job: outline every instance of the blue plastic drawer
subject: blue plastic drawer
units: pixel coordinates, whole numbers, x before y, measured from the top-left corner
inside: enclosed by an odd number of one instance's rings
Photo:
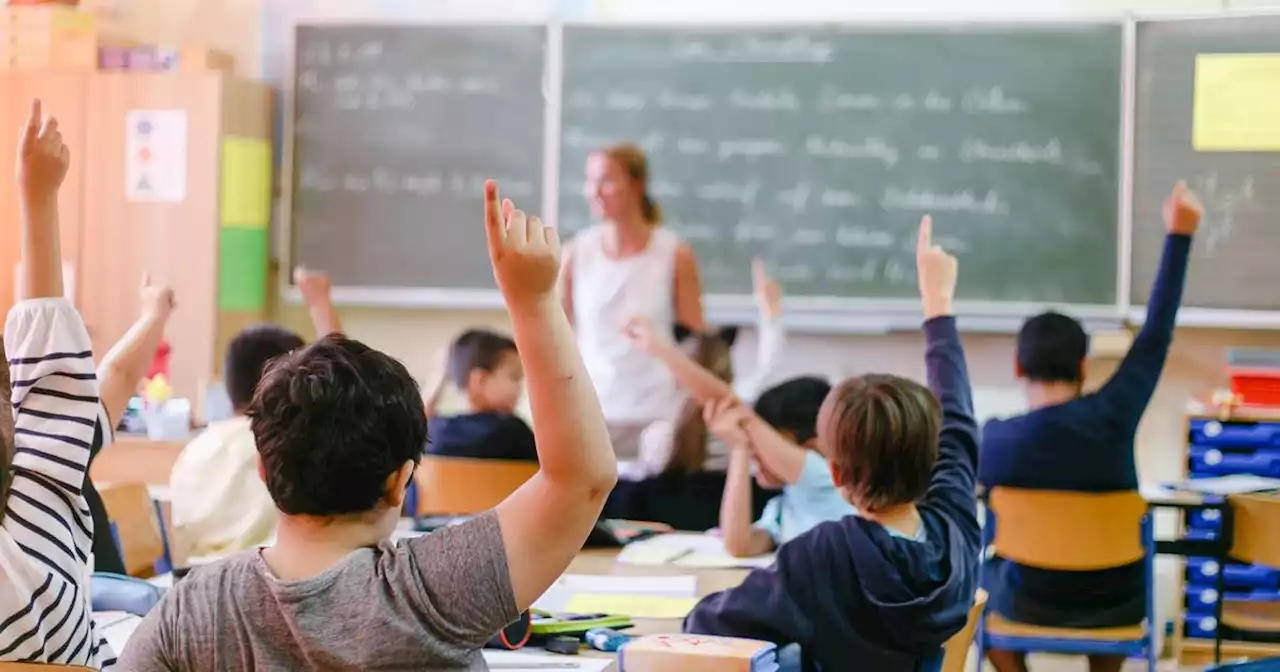
[[[1209,531],[1217,531],[1220,526],[1221,511],[1216,509],[1196,510],[1187,516],[1187,526],[1191,529]]]
[[[1189,422],[1190,443],[1208,446],[1271,447],[1280,448],[1280,423],[1263,422],[1259,423],[1237,422],[1224,422],[1200,419]]]
[[[1217,539],[1218,535],[1217,530],[1193,529],[1189,529],[1184,532],[1183,538],[1190,541],[1212,541]]]
[[[1266,567],[1235,564],[1227,564],[1223,576],[1224,585],[1228,588],[1241,588],[1248,589],[1259,588],[1275,590],[1280,588],[1280,571]],[[1216,581],[1219,568],[1218,562],[1209,558],[1190,558],[1187,564],[1187,581],[1197,586],[1211,585]]]
[[[1213,611],[1215,602],[1218,598],[1218,593],[1213,587],[1195,586],[1187,586],[1185,591],[1186,595],[1185,604],[1188,613],[1205,613]],[[1280,590],[1272,589],[1228,590],[1225,594],[1225,601],[1230,602],[1246,602],[1261,603],[1280,602]]]
[[[1189,638],[1214,638],[1217,626],[1217,622],[1214,616],[1207,614],[1193,614],[1189,613],[1185,615],[1185,636]]]
[[[1280,450],[1266,449],[1258,450],[1251,453],[1237,453],[1199,446],[1192,446],[1189,456],[1189,467],[1192,474],[1207,475],[1219,475],[1246,474],[1267,477],[1280,478]]]

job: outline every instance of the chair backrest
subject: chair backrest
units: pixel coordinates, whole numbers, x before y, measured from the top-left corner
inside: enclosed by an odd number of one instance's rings
[[[1143,520],[1147,513],[1147,505],[1137,491],[1090,493],[1032,490],[997,487],[990,493],[989,506],[995,517],[994,546],[998,555],[1019,564],[1051,570],[1070,571],[1091,571],[1118,567],[1136,562],[1144,558],[1146,550],[1141,532]]]
[[[146,486],[140,483],[123,483],[106,486],[99,491],[112,524],[127,573],[132,576],[145,578],[154,575],[154,565],[164,555],[164,544],[155,507]]]
[[[976,593],[974,602],[969,611],[966,623],[963,629],[948,640],[945,644],[941,668],[941,672],[964,672],[976,629],[988,599],[988,593],[980,587]]]
[[[1280,533],[1280,496],[1248,494],[1231,496],[1228,500],[1232,509],[1233,519],[1231,556],[1243,562],[1280,569]]]
[[[494,507],[534,475],[539,468],[536,462],[425,456],[420,461],[415,476],[419,515],[467,515],[479,513]]]

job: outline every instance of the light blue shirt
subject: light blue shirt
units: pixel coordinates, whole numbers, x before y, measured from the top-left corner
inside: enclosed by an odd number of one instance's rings
[[[768,502],[760,519],[755,523],[755,527],[768,533],[776,545],[780,545],[806,532],[820,523],[836,520],[856,513],[855,508],[845,501],[832,481],[827,462],[816,451],[806,450],[802,470],[796,482],[784,487],[782,493]]]

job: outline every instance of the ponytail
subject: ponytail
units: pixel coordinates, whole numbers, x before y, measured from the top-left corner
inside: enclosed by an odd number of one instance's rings
[[[652,226],[656,226],[661,223],[663,215],[661,207],[656,202],[646,191],[642,196],[641,205],[642,214],[645,220]]]

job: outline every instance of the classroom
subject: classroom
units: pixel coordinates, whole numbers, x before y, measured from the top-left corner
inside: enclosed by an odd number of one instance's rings
[[[825,670],[1280,670],[1280,314],[1272,178],[1280,179],[1280,2],[1264,0],[904,0],[886,5],[809,0],[0,0],[0,155],[16,157],[14,175],[0,180],[0,284],[12,414],[0,414],[0,669]]]

